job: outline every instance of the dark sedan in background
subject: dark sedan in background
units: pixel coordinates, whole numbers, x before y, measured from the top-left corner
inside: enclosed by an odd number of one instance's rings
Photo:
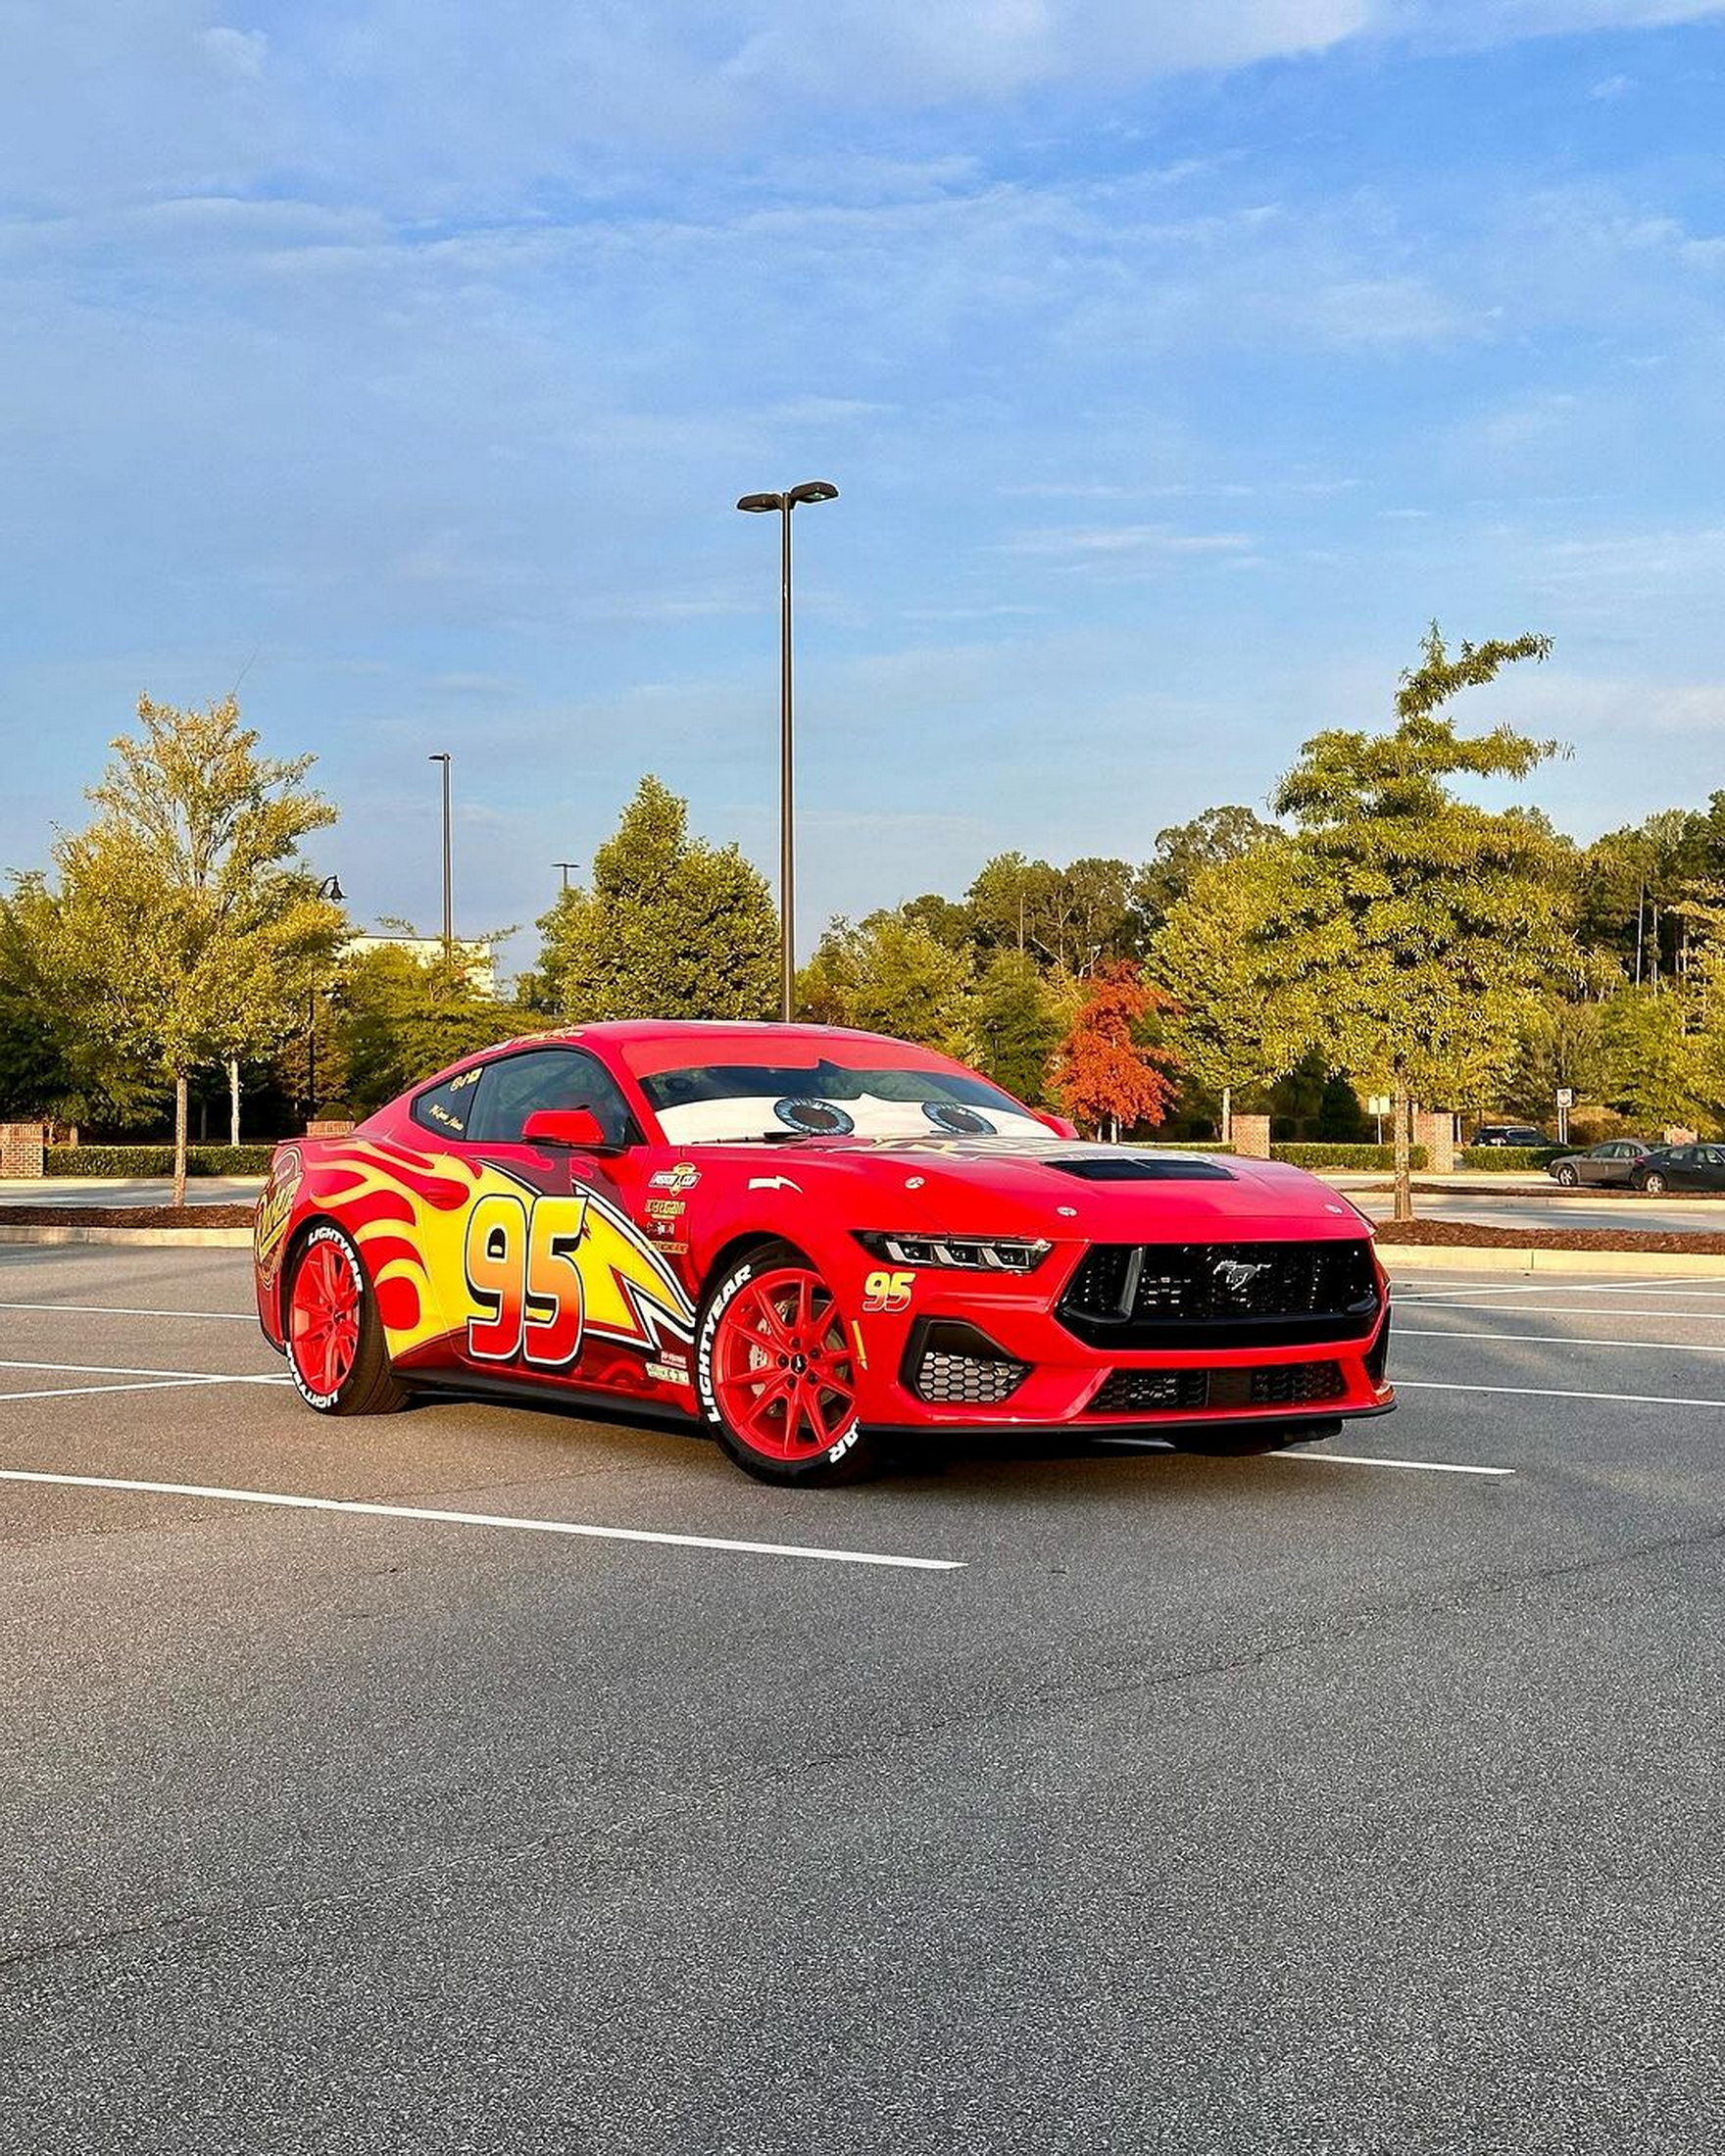
[[[1690,1144],[1653,1149],[1633,1165],[1630,1178],[1633,1189],[1654,1194],[1666,1191],[1725,1191],[1725,1144]]]
[[[1547,1172],[1559,1184],[1566,1187],[1589,1186],[1630,1186],[1635,1168],[1653,1149],[1644,1142],[1631,1139],[1614,1139],[1595,1146],[1585,1152],[1559,1156],[1549,1163]]]

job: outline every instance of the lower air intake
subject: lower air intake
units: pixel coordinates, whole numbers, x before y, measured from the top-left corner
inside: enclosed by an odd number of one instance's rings
[[[1302,1406],[1332,1401],[1346,1395],[1346,1381],[1340,1364],[1332,1360],[1281,1365],[1168,1371],[1122,1369],[1113,1371],[1087,1405],[1090,1414],[1122,1414],[1277,1406]]]
[[[1010,1397],[1029,1373],[1029,1365],[1009,1356],[975,1327],[961,1322],[937,1321],[921,1328],[907,1357],[904,1374],[910,1389],[930,1405],[996,1406]]]

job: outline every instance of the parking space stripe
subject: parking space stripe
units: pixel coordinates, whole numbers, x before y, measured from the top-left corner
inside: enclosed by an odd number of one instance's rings
[[[102,1394],[132,1393],[150,1390],[190,1389],[230,1384],[288,1386],[292,1381],[286,1377],[264,1376],[204,1376],[200,1377],[165,1378],[63,1388],[47,1388],[0,1394],[0,1403],[61,1398]]]
[[[207,1379],[223,1382],[278,1383],[286,1381],[272,1373],[257,1374],[236,1374],[198,1372],[128,1366],[94,1366],[31,1360],[0,1359],[0,1369],[79,1375],[150,1378],[186,1381]]]
[[[1494,1478],[1512,1477],[1516,1471],[1507,1467],[1348,1455],[1326,1451],[1287,1450],[1264,1456],[1291,1462],[1304,1461],[1315,1464],[1355,1465],[1444,1474],[1466,1475]]]
[[[708,1549],[725,1552],[802,1558],[834,1563],[931,1571],[966,1570],[964,1561],[858,1551],[562,1522],[526,1516],[491,1515],[288,1494],[0,1468],[0,1481],[167,1495],[459,1525],[528,1531],[569,1537]]]
[[[23,1311],[40,1311],[71,1314],[134,1315],[156,1318],[184,1318],[247,1323],[256,1327],[258,1321],[256,1311],[221,1312],[134,1308],[126,1306],[88,1305],[26,1301],[0,1301],[0,1310]]]
[[[1411,1340],[1428,1338],[1513,1345],[1558,1345],[1575,1348],[1590,1347],[1631,1348],[1647,1352],[1696,1352],[1714,1355],[1725,1354],[1725,1346],[1591,1337],[1527,1335],[1511,1332],[1469,1332],[1403,1325],[1397,1329],[1398,1347]]]
[[[1725,1398],[1626,1395],[1613,1393],[1546,1388],[1482,1385],[1440,1381],[1414,1381],[1397,1377],[1395,1383],[1398,1392],[1428,1391],[1556,1398],[1635,1404],[1676,1405],[1725,1410]]]

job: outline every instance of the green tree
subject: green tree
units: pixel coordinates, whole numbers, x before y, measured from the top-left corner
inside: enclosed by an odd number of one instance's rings
[[[1133,897],[1148,934],[1158,932],[1173,906],[1186,897],[1203,871],[1241,859],[1281,835],[1277,826],[1262,819],[1253,809],[1236,804],[1210,808],[1185,824],[1163,828],[1158,833],[1154,856],[1138,872]]]
[[[298,850],[304,837],[335,820],[336,810],[303,783],[314,759],[276,760],[259,755],[259,735],[243,726],[231,696],[201,710],[182,710],[139,698],[139,734],[115,740],[115,760],[88,796],[101,813],[83,832],[59,838],[52,852],[59,882],[48,963],[62,1009],[76,1009],[83,1042],[115,1054],[123,1066],[152,1068],[174,1089],[174,1204],[184,1202],[187,1081],[195,1066],[265,1054],[294,1028],[316,972],[326,965],[344,924],[340,909],[322,901]]]
[[[798,982],[798,1011],[817,1022],[853,1027],[918,1043],[967,1060],[976,1052],[968,998],[973,965],[968,951],[955,952],[944,947],[918,919],[883,909],[854,925],[842,916],[834,919]]]
[[[766,883],[732,845],[715,847],[687,835],[687,805],[649,773],[622,813],[616,834],[595,854],[591,889],[571,885],[539,923],[545,940],[537,972],[541,992],[567,1020],[583,1021],[641,1016],[758,1019],[776,1013],[779,953],[777,915]]]
[[[1700,1127],[1708,1117],[1718,1097],[1707,1066],[1706,1044],[1687,1031],[1682,1004],[1675,995],[1630,986],[1606,1003],[1603,1015],[1605,1041],[1611,1068],[1609,1103],[1652,1139],[1664,1125]]]
[[[461,1057],[544,1023],[543,1017],[477,992],[459,956],[446,965],[440,954],[427,962],[401,946],[382,944],[344,958],[317,1019],[319,1030],[317,1092],[322,1101],[342,1102],[362,1117],[391,1100],[410,1085]]]
[[[995,953],[976,982],[969,1012],[979,1065],[1005,1089],[1033,1107],[1045,1104],[1052,1060],[1075,1013],[1072,998],[1046,980],[1029,955],[1010,949]]]
[[[1032,953],[1045,966],[1073,975],[1085,975],[1103,961],[1138,956],[1143,938],[1134,894],[1135,872],[1127,861],[1102,858],[1083,858],[1062,868],[1010,852],[988,860],[973,881],[966,896],[966,909],[979,951],[1012,948]]]
[[[1304,1002],[1292,993],[1277,959],[1277,937],[1290,870],[1288,838],[1278,832],[1242,856],[1218,858],[1196,872],[1185,894],[1172,902],[1151,950],[1151,973],[1173,1003],[1165,1020],[1166,1037],[1186,1074],[1221,1101],[1221,1137],[1229,1138],[1233,1094],[1241,1089],[1256,1097],[1295,1068],[1307,1045]]]
[[[1459,776],[1520,778],[1558,751],[1558,743],[1531,739],[1503,726],[1479,736],[1460,736],[1443,709],[1463,690],[1489,684],[1505,665],[1549,655],[1550,639],[1533,634],[1448,651],[1434,622],[1416,667],[1403,675],[1396,699],[1397,725],[1384,735],[1332,728],[1309,739],[1272,805],[1299,825],[1282,858],[1286,872],[1274,929],[1257,940],[1286,976],[1309,1041],[1327,1044],[1334,1065],[1393,1097],[1397,1215],[1411,1212],[1409,1109],[1412,1098],[1452,1102],[1489,1071],[1508,1068],[1525,1004],[1565,955],[1564,901],[1552,842],[1534,820],[1488,811],[1456,798],[1449,782]]]

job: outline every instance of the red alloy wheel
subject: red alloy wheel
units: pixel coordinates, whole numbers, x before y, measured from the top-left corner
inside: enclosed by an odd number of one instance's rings
[[[359,1349],[361,1287],[350,1253],[340,1242],[319,1240],[308,1249],[293,1277],[289,1314],[289,1339],[295,1369],[310,1392],[320,1396],[337,1395],[353,1370]]]
[[[737,1439],[764,1457],[782,1462],[805,1462],[825,1453],[856,1420],[855,1378],[843,1324],[832,1295],[816,1272],[787,1265],[749,1280],[719,1317],[713,1345],[713,1388],[716,1403]]]

